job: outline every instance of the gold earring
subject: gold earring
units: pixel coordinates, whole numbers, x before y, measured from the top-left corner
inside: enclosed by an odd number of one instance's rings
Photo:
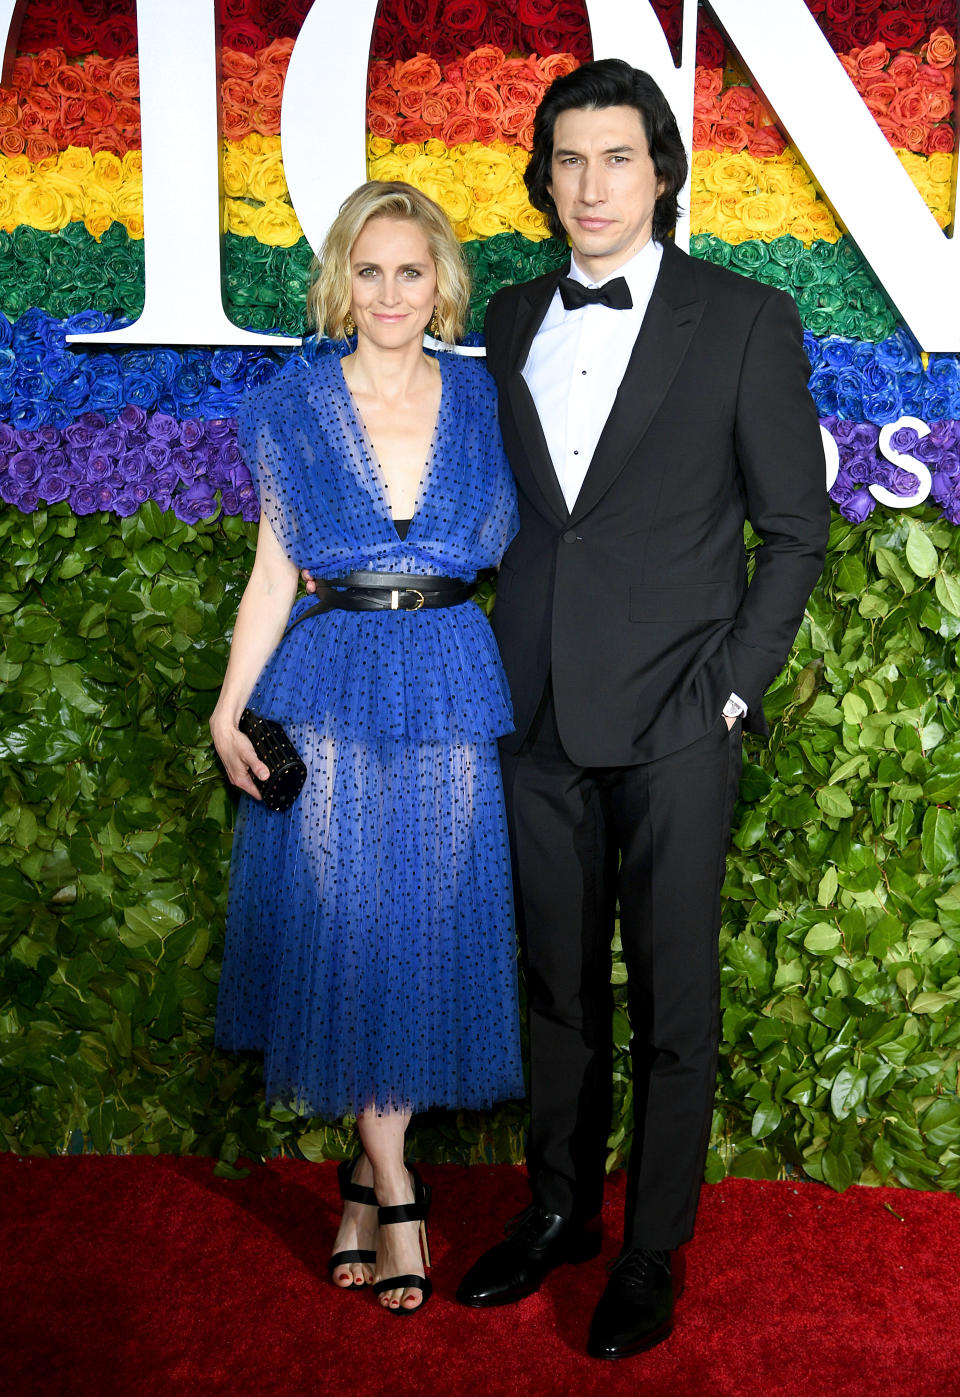
[[[343,333],[346,338],[351,338],[356,332],[356,325],[351,313],[348,311],[344,317],[343,322]]]
[[[431,318],[427,328],[428,332],[432,337],[437,338],[440,334],[440,322],[438,309],[435,307]]]

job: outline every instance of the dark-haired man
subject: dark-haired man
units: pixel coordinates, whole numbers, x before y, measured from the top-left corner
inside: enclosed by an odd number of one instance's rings
[[[624,1245],[592,1320],[589,1352],[613,1359],[651,1347],[671,1331],[677,1249],[692,1232],[709,1133],[716,1074],[720,890],[740,767],[740,727],[766,732],[761,697],[787,656],[824,557],[828,518],[822,449],[797,311],[789,296],[682,254],[671,241],[687,163],[673,115],[653,79],[616,59],[587,64],[551,85],[538,111],[527,181],[531,201],[572,244],[571,267],[494,295],[485,321],[488,364],[499,386],[503,435],[520,490],[521,527],[502,564],[494,622],[515,701],[516,733],[505,743],[504,764],[524,946],[531,1046],[531,1124],[528,1153],[533,1200],[506,1240],[481,1257],[462,1282],[457,1298],[473,1307],[506,1304],[536,1290],[554,1265],[596,1256],[611,1095],[611,944],[618,905],[632,1028],[634,1135],[628,1172]],[[763,539],[749,587],[743,541],[745,518]]]

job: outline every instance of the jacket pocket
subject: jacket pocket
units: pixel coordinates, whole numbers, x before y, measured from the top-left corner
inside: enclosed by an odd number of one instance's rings
[[[733,619],[737,610],[737,597],[734,585],[726,581],[709,583],[668,585],[637,585],[630,588],[629,618],[632,622],[664,624]]]

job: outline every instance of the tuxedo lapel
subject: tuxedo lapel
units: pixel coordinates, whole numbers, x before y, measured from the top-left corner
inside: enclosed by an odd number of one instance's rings
[[[603,430],[570,517],[572,523],[586,515],[600,500],[626,466],[674,380],[704,311],[704,301],[697,299],[688,259],[669,243],[664,246],[663,258],[655,287],[610,414]]]
[[[553,298],[562,270],[554,275],[530,284],[518,299],[515,327],[511,342],[513,351],[506,382],[506,390],[519,433],[526,452],[526,461],[538,489],[550,511],[560,523],[566,523],[569,514],[552,461],[534,400],[522,372],[534,338]]]

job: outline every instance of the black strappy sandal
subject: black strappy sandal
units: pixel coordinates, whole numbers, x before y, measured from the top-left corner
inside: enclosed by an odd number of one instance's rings
[[[356,1185],[352,1181],[354,1171],[362,1155],[357,1155],[351,1160],[344,1160],[339,1163],[337,1170],[339,1189],[341,1199],[374,1208],[378,1207],[376,1196],[373,1188]],[[331,1281],[336,1285],[334,1274],[337,1268],[344,1263],[359,1262],[374,1266],[376,1261],[376,1252],[368,1249],[347,1249],[332,1254],[328,1262],[328,1271]],[[366,1285],[359,1285],[355,1282],[347,1286],[335,1286],[339,1290],[346,1291],[363,1289]]]
[[[426,1227],[426,1219],[430,1208],[432,1193],[430,1186],[424,1184],[417,1170],[411,1166],[407,1166],[414,1185],[414,1201],[408,1204],[380,1207],[378,1211],[378,1222],[380,1227],[416,1221],[420,1224],[419,1236],[422,1256],[426,1270],[430,1268],[430,1261]],[[429,1278],[408,1274],[381,1280],[373,1284],[373,1291],[376,1297],[387,1291],[403,1287],[420,1290],[423,1297],[419,1305],[413,1308],[406,1308],[401,1301],[397,1308],[382,1306],[391,1313],[402,1316],[416,1315],[424,1308],[432,1293],[432,1283]]]

